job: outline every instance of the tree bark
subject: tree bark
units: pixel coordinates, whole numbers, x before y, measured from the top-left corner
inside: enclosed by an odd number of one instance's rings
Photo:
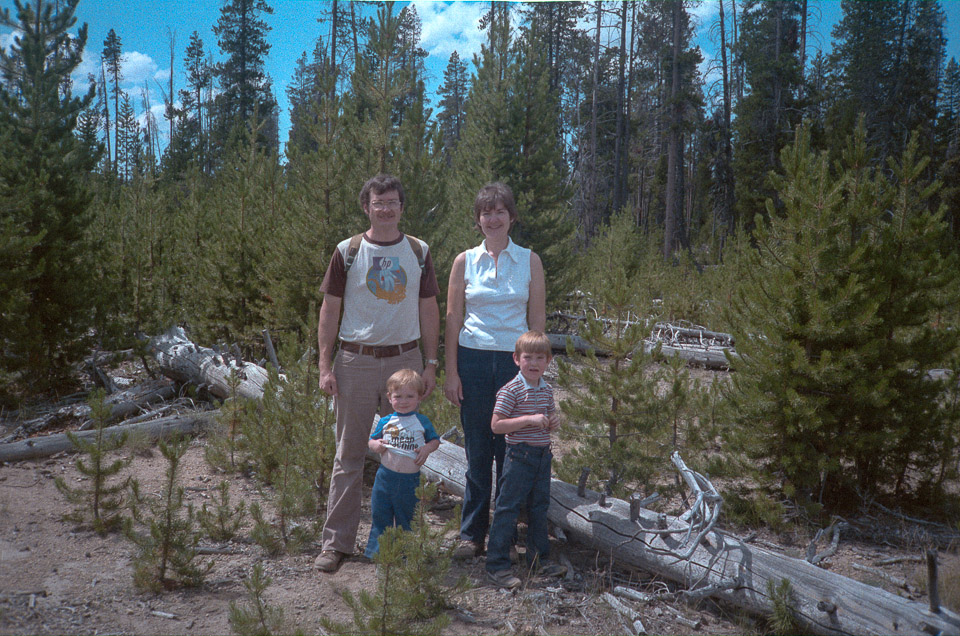
[[[195,384],[204,388],[213,396],[225,399],[233,394],[228,380],[234,373],[241,380],[236,390],[236,396],[260,399],[263,393],[263,388],[268,379],[267,371],[263,367],[237,359],[226,353],[219,353],[210,348],[198,347],[187,338],[183,329],[177,327],[150,342],[164,375],[178,382]]]
[[[107,420],[108,424],[120,421],[134,415],[145,406],[159,402],[175,398],[177,394],[176,388],[167,378],[145,382],[116,393],[106,398],[106,403],[111,409]],[[16,428],[10,437],[0,441],[5,441],[35,434],[55,426],[72,422],[78,419],[89,418],[90,408],[85,402],[59,408],[55,411],[33,419],[25,421]]]
[[[210,411],[193,415],[177,415],[139,423],[109,427],[103,430],[112,439],[126,432],[135,432],[152,440],[167,437],[175,432],[191,434],[199,430],[214,419],[220,411]],[[64,432],[0,445],[0,462],[12,462],[45,457],[61,452],[72,452],[77,450]],[[76,433],[78,437],[86,439],[97,435],[95,429]]]
[[[671,81],[668,111],[667,152],[667,170],[665,200],[664,238],[663,257],[665,261],[669,261],[677,244],[678,224],[678,207],[677,203],[678,179],[680,160],[680,129],[679,88],[680,77],[679,62],[681,42],[680,13],[682,9],[682,0],[673,0],[671,13],[673,21]]]

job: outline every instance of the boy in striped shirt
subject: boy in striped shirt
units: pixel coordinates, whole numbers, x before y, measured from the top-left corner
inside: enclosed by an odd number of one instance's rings
[[[566,572],[566,567],[548,562],[549,544],[547,529],[547,515],[550,499],[551,461],[551,434],[559,425],[552,388],[541,378],[553,356],[549,340],[541,331],[528,331],[517,340],[513,357],[521,372],[498,391],[490,428],[496,434],[505,434],[507,447],[501,486],[497,499],[487,547],[486,570],[489,579],[500,587],[513,589],[522,583],[510,570],[510,550],[515,534],[518,515],[523,508],[527,507],[527,563],[540,574],[559,577]]]

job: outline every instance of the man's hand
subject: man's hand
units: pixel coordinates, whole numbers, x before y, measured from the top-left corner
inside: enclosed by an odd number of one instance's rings
[[[328,370],[321,370],[319,377],[319,388],[328,395],[333,396],[338,396],[338,389],[336,377],[332,370],[326,369]]]
[[[433,391],[436,385],[436,367],[433,365],[427,365],[424,369],[421,375],[425,385],[425,391],[422,399],[426,399]]]

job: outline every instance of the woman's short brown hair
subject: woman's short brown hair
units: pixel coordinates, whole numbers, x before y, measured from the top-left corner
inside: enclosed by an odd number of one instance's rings
[[[474,206],[474,213],[476,228],[480,229],[479,219],[482,212],[492,209],[501,204],[505,207],[508,212],[511,224],[515,223],[518,217],[518,213],[513,193],[509,186],[502,182],[490,182],[483,186],[479,191],[475,199]]]

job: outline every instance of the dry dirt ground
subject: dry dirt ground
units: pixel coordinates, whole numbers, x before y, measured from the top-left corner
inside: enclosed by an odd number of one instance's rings
[[[233,553],[202,556],[215,564],[201,588],[155,594],[140,592],[132,585],[131,544],[118,533],[102,537],[60,519],[71,507],[53,485],[57,475],[76,485],[81,479],[68,455],[44,459],[0,466],[0,634],[225,634],[231,631],[228,621],[229,602],[248,603],[242,581],[258,561],[273,580],[266,594],[269,603],[283,608],[288,632],[321,633],[321,615],[349,623],[351,615],[340,594],[342,590],[375,589],[375,565],[359,556],[347,560],[336,574],[324,575],[313,567],[316,549],[294,556],[268,557],[255,543],[235,542],[219,546]],[[485,582],[482,559],[454,566],[454,574],[466,573],[475,587],[452,600],[447,634],[600,634],[625,633],[625,626],[598,594],[612,578],[623,584],[642,584],[642,574],[597,569],[595,553],[557,544],[577,566],[578,576],[572,581],[530,577],[518,592],[501,591]],[[742,633],[753,628],[744,623],[736,624],[717,609],[653,604],[639,608],[648,633]],[[204,439],[194,439],[182,463],[182,484],[186,489],[186,499],[197,507],[212,501],[221,478],[203,460]],[[129,470],[149,492],[159,491],[167,463],[157,451],[146,456],[138,455]],[[230,477],[232,502],[259,500],[256,483],[241,476]],[[452,513],[449,498],[442,495],[430,517],[440,526]],[[367,474],[364,518],[369,519],[369,489],[372,474]],[[365,541],[368,523],[361,525],[360,539]]]
[[[62,454],[46,459],[0,464],[0,634],[228,634],[229,603],[248,604],[243,580],[258,561],[273,580],[266,593],[267,602],[284,610],[286,632],[322,633],[321,616],[349,623],[352,616],[341,595],[342,590],[374,590],[376,583],[375,565],[359,556],[348,559],[335,575],[320,574],[313,566],[317,547],[295,556],[268,557],[261,547],[247,541],[205,546],[220,552],[200,557],[214,564],[202,587],[154,594],[138,591],[132,583],[132,544],[118,533],[103,537],[61,519],[72,507],[53,485],[58,475],[74,486],[82,480],[70,455]],[[451,600],[450,622],[444,634],[616,634],[635,633],[601,596],[613,583],[656,593],[668,585],[642,572],[608,568],[609,558],[581,547],[554,542],[553,550],[564,553],[575,566],[576,576],[560,580],[529,578],[517,592],[502,591],[485,582],[482,559],[453,566],[453,575],[466,574],[474,587]],[[834,571],[915,598],[922,598],[923,570],[910,560],[879,567],[878,560],[891,557],[916,557],[918,550],[843,540],[837,554],[822,565]],[[649,634],[725,634],[764,633],[763,623],[707,601],[696,606],[658,601],[642,604],[627,602],[636,610]],[[229,479],[232,503],[260,501],[259,484],[241,475],[222,475],[204,462],[205,437],[194,438],[182,463],[180,484],[186,488],[186,500],[198,508],[205,502],[212,504],[221,479]],[[167,463],[156,450],[137,453],[127,470],[149,492],[159,492]],[[759,536],[765,547],[779,547],[791,556],[802,557],[809,536]],[[439,527],[449,518],[457,498],[441,494],[429,516]],[[369,490],[374,470],[367,471],[360,541],[365,541],[369,527]],[[946,555],[942,572],[957,572],[956,556]],[[854,563],[872,567],[873,572],[854,569]],[[249,519],[241,535],[249,536]]]

